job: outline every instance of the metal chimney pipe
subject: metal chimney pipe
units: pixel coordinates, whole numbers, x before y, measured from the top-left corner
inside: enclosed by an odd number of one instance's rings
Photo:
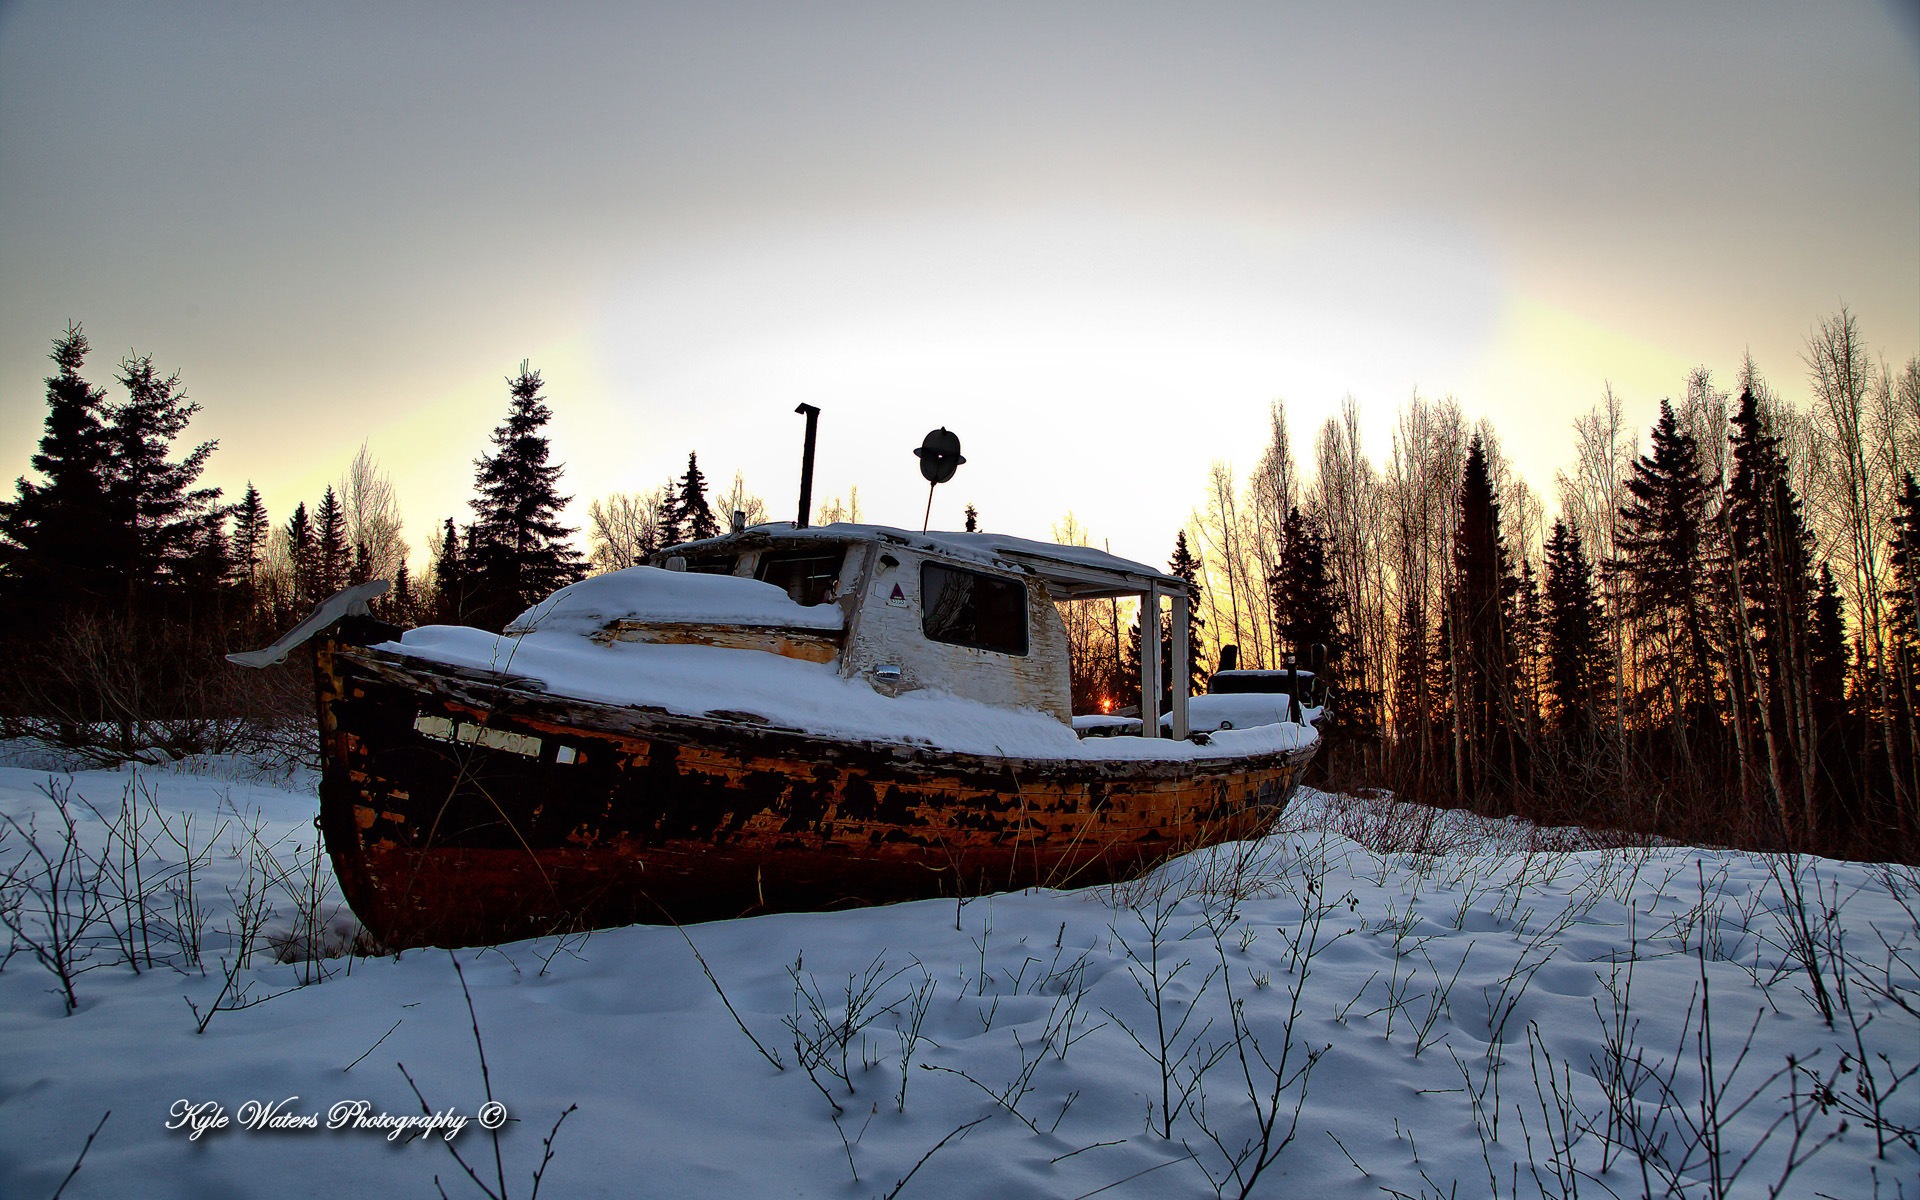
[[[795,523],[797,528],[807,528],[810,522],[811,499],[817,425],[820,408],[801,402],[794,411],[806,416],[806,429],[801,473],[798,516]]]

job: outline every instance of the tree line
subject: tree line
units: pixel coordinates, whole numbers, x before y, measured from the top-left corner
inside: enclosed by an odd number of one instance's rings
[[[30,463],[37,478],[20,477],[0,514],[0,734],[36,737],[108,759],[225,750],[311,708],[304,680],[231,670],[220,656],[265,643],[338,589],[378,577],[393,585],[373,606],[376,615],[402,626],[445,621],[499,629],[534,602],[588,572],[632,565],[656,548],[721,532],[695,453],[684,474],[653,494],[593,501],[590,556],[582,558],[561,518],[563,465],[551,461],[542,378],[526,361],[507,383],[508,410],[476,464],[470,520],[445,519],[421,577],[412,572],[395,490],[364,444],[337,484],[276,523],[252,482],[236,503],[201,479],[217,443],[179,444],[199,406],[187,398],[178,373],[162,375],[149,354],[123,357],[113,374],[117,395],[85,378],[90,346],[81,325],[71,324],[54,342],[43,435]],[[764,506],[737,475],[722,507],[764,520]]]
[[[1338,784],[1383,787],[1427,802],[1754,845],[1914,858],[1920,844],[1920,357],[1896,369],[1872,356],[1851,311],[1820,320],[1805,344],[1807,403],[1788,403],[1749,358],[1727,387],[1703,367],[1691,373],[1640,442],[1612,389],[1573,423],[1575,464],[1557,476],[1555,516],[1512,467],[1490,422],[1470,423],[1458,402],[1415,397],[1401,407],[1383,462],[1362,451],[1358,406],[1350,399],[1317,431],[1309,469],[1298,465],[1282,404],[1272,406],[1270,440],[1244,486],[1219,462],[1184,534],[1200,556],[1197,587],[1208,655],[1231,643],[1245,666],[1278,666],[1284,653],[1325,645],[1338,716],[1322,758]],[[1069,615],[1089,693],[1122,694],[1100,664],[1119,643],[1121,615]]]

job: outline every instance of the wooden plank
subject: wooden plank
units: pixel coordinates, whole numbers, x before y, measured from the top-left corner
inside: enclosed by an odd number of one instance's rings
[[[1188,704],[1188,691],[1191,674],[1189,659],[1190,639],[1190,596],[1183,587],[1172,594],[1172,622],[1171,710],[1170,717],[1172,738],[1184,740],[1189,736]]]
[[[619,641],[649,644],[680,644],[762,651],[793,659],[818,663],[831,663],[838,657],[843,634],[783,627],[712,623],[665,623],[622,619],[593,635],[593,639],[604,644]]]
[[[1139,623],[1141,646],[1140,668],[1142,737],[1158,737],[1158,706],[1160,683],[1159,590],[1151,587],[1143,594]]]

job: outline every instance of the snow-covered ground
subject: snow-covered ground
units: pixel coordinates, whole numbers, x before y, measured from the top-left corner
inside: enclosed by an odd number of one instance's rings
[[[1127,887],[1017,894],[671,928],[638,927],[482,950],[277,962],[316,942],[335,951],[353,938],[327,874],[313,875],[312,779],[264,777],[242,762],[64,775],[15,746],[1,771],[0,873],[26,856],[10,897],[24,935],[46,942],[48,884],[22,830],[57,862],[63,839],[55,796],[69,795],[77,831],[102,897],[69,1014],[57,977],[23,948],[0,969],[0,1197],[50,1197],[109,1110],[65,1196],[368,1196],[481,1194],[450,1149],[493,1191],[527,1197],[549,1133],[564,1113],[540,1187],[546,1196],[1212,1196],[1387,1196],[1770,1195],[1792,1160],[1782,1195],[1858,1198],[1919,1196],[1920,886],[1911,870],[1678,847],[1604,848],[1577,834],[1304,792],[1270,838],[1188,856]],[[113,825],[125,801],[141,812],[139,888]],[[198,967],[175,923],[190,901],[205,912]],[[490,1091],[511,1117],[496,1140],[477,1121]],[[240,924],[259,925],[250,965],[232,971]],[[390,1123],[423,1113],[439,1123],[389,1139]],[[197,854],[191,898],[181,865]]]

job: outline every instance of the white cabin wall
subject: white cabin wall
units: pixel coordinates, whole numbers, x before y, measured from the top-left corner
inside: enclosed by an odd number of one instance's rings
[[[1003,572],[985,572],[1021,581],[1026,587],[1029,628],[1029,653],[1019,656],[930,641],[923,635],[919,569],[925,557],[899,546],[879,546],[864,565],[865,593],[850,618],[841,674],[873,682],[876,667],[897,666],[901,672],[896,692],[933,688],[994,705],[1033,708],[1069,723],[1071,716],[1066,630],[1047,588],[1039,581]],[[898,565],[887,566],[880,556],[892,557]],[[896,584],[902,595],[892,597]]]

